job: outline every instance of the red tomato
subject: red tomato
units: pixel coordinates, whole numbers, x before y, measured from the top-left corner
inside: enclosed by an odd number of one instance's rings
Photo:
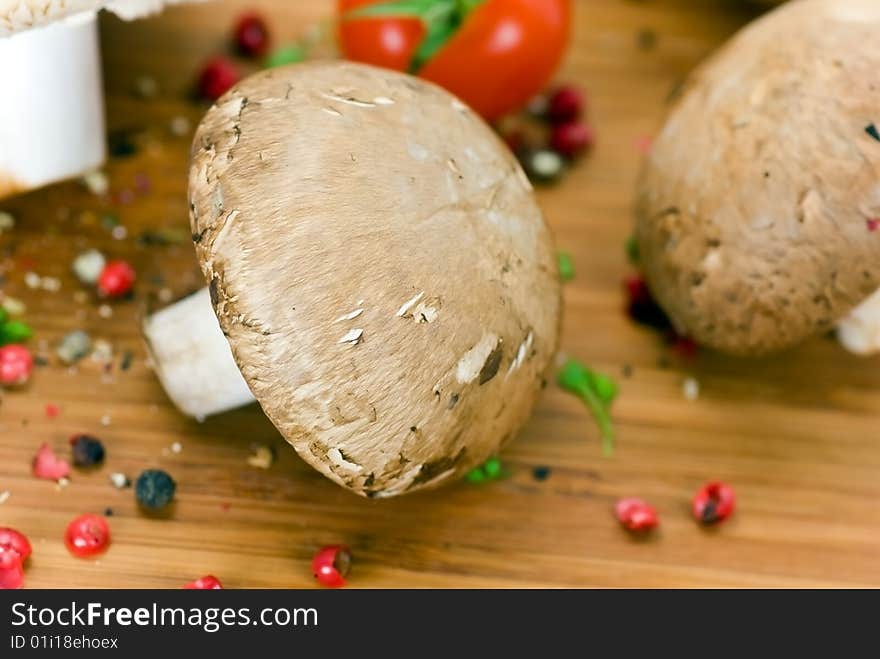
[[[548,83],[560,63],[568,41],[570,20],[570,0],[485,0],[469,14],[451,37],[417,73],[421,77],[443,86],[466,102],[487,119],[493,120],[522,107]],[[350,59],[402,71],[409,70],[411,60],[428,32],[421,19],[413,17],[343,17],[340,23],[340,41],[344,55]],[[389,4],[388,0],[337,0],[340,15],[368,5]]]

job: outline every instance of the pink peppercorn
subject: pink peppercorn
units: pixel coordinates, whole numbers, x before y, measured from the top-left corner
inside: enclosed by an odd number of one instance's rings
[[[33,359],[29,350],[22,345],[13,344],[0,347],[0,385],[5,386],[17,386],[25,384],[29,379],[33,369]]]
[[[563,86],[558,89],[552,94],[548,100],[547,111],[547,118],[554,123],[563,123],[572,121],[582,116],[585,109],[585,100],[582,94],[578,90],[571,86]]]
[[[237,83],[240,78],[238,71],[234,64],[226,58],[220,57],[214,57],[205,64],[199,76],[197,85],[199,94],[204,98],[213,101],[217,100]]]

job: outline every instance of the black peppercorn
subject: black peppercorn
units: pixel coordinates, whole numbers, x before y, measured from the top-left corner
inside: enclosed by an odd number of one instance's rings
[[[105,457],[105,450],[100,440],[92,436],[84,434],[72,436],[70,442],[72,447],[73,461],[76,466],[83,467],[89,467],[97,465],[103,462]]]
[[[162,509],[170,503],[174,496],[176,483],[167,472],[160,470],[144,470],[137,479],[135,486],[136,499],[141,506],[153,510]]]

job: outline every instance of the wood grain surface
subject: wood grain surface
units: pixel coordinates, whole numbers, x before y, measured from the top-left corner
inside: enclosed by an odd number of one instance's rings
[[[595,152],[556,187],[540,190],[540,201],[561,248],[573,254],[578,276],[566,286],[563,351],[617,377],[623,391],[613,410],[619,438],[613,458],[602,458],[596,427],[580,403],[551,384],[529,424],[503,455],[507,478],[484,485],[463,484],[385,502],[360,499],[325,480],[297,458],[255,406],[197,423],[174,411],[147,365],[138,322],[146,311],[202,285],[187,236],[185,189],[189,137],[174,137],[168,124],[181,115],[196,123],[204,108],[187,98],[195,69],[207,56],[223,48],[233,17],[246,6],[265,10],[279,39],[294,38],[331,14],[331,0],[276,1],[184,6],[130,25],[105,15],[102,24],[110,128],[125,131],[138,148],[133,156],[110,160],[111,197],[103,201],[72,181],[0,203],[18,219],[15,228],[0,235],[4,293],[27,304],[26,319],[35,327],[34,348],[49,359],[24,390],[4,392],[0,412],[0,490],[11,494],[0,507],[0,524],[18,528],[32,539],[35,551],[26,571],[27,587],[174,587],[211,572],[229,587],[313,587],[309,559],[321,544],[347,543],[354,553],[351,587],[529,587],[880,586],[880,432],[880,360],[850,357],[826,337],[772,360],[742,361],[706,353],[689,362],[673,356],[654,333],[632,324],[622,311],[621,279],[630,271],[621,246],[630,231],[632,190],[640,159],[639,143],[656,130],[670,89],[703,57],[760,10],[744,2],[699,0],[577,0],[574,44],[559,78],[586,87],[600,142]],[[73,255],[90,246],[132,262],[140,273],[134,299],[112,304],[112,318],[70,274]],[[66,456],[68,436],[83,431],[103,438],[109,455],[96,472],[75,471],[66,489],[32,477],[29,462],[42,441]],[[163,518],[148,518],[137,510],[132,490],[116,490],[108,481],[110,472],[138,473],[149,466],[167,469],[179,483],[176,505]],[[76,514],[112,509],[113,547],[97,560],[75,560],[62,545],[63,528]],[[708,479],[723,479],[736,487],[739,508],[733,518],[716,529],[700,528],[688,514],[691,494]],[[652,500],[663,516],[660,531],[644,541],[629,537],[612,518],[613,502],[624,495]],[[83,329],[115,348],[110,370],[87,358],[70,370],[54,358],[54,344],[71,329]],[[246,463],[252,443],[272,444],[280,456],[268,471]],[[23,279],[27,271],[61,279],[59,292],[29,289]],[[144,74],[159,82],[160,96],[146,101],[131,92]],[[689,376],[700,382],[699,400],[685,400],[681,384]],[[123,229],[111,234],[105,215],[116,214]],[[546,481],[533,478],[536,465],[551,469]],[[172,245],[147,244],[162,230]],[[61,406],[57,418],[46,417],[46,404]],[[134,355],[129,370],[119,368],[127,350]]]

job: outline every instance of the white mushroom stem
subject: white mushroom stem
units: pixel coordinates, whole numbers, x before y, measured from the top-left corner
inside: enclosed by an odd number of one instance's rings
[[[85,12],[46,26],[0,38],[0,83],[3,99],[0,105],[0,197],[78,175],[101,165],[105,156],[104,111],[100,62],[95,12]]]
[[[842,320],[838,324],[837,330],[838,338],[842,345],[851,352],[862,355],[868,355],[880,352],[880,290],[878,290]]]
[[[178,408],[187,415],[200,419],[254,402],[254,397],[234,361],[228,341],[221,330],[211,304],[209,292],[206,288],[146,318],[143,329],[155,370],[167,394]]]

